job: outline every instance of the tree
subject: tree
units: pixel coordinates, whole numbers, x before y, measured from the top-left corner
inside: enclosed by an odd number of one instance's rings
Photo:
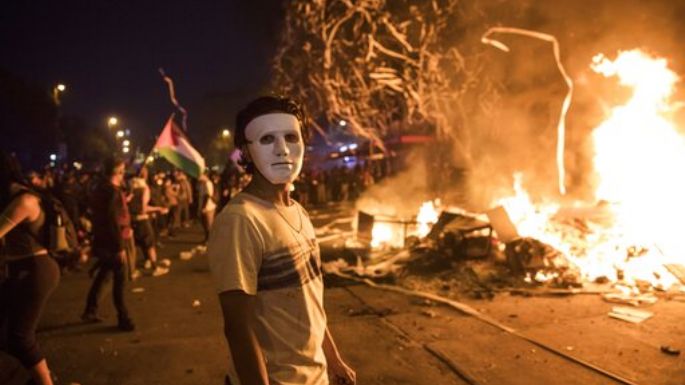
[[[457,15],[458,0],[400,0],[389,2],[382,0],[313,0],[291,3],[287,9],[283,38],[274,62],[275,88],[285,93],[299,97],[315,117],[324,117],[323,121],[331,124],[345,119],[351,132],[380,144],[382,137],[395,131],[429,132],[441,137],[454,136],[453,124],[463,118],[461,103],[464,95],[476,82],[477,70],[467,67],[467,61],[455,45],[450,44],[459,32],[453,21]],[[323,131],[322,125],[316,125],[317,129]]]

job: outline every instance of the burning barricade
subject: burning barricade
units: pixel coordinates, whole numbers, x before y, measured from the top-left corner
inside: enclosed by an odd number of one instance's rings
[[[520,289],[547,288],[540,293],[571,294],[582,292],[603,294],[607,301],[637,305],[655,302],[654,291],[665,291],[676,285],[678,279],[668,270],[677,271],[679,264],[664,264],[662,259],[652,263],[649,271],[642,271],[636,275],[635,263],[645,269],[645,258],[654,258],[654,251],[637,245],[621,246],[615,238],[615,222],[610,218],[611,207],[604,203],[588,208],[562,208],[547,212],[544,223],[548,233],[545,240],[522,234],[503,205],[481,214],[470,213],[457,208],[448,208],[437,214],[441,207],[438,201],[425,202],[416,218],[406,219],[358,212],[356,223],[356,239],[349,238],[345,245],[355,251],[353,260],[338,260],[326,263],[324,267],[328,272],[350,274],[358,277],[390,282],[437,291],[454,290],[469,292],[480,298],[502,290],[520,294]],[[561,243],[548,235],[556,233],[568,246],[556,247]],[[607,259],[601,252],[611,254],[611,262],[607,264]],[[589,255],[597,252],[595,260]]]
[[[560,194],[546,200],[538,195],[534,201],[524,187],[526,176],[523,172],[514,173],[512,187],[489,203],[490,211],[475,213],[453,207],[443,207],[438,200],[425,202],[409,217],[369,211],[374,207],[363,207],[357,219],[357,243],[367,246],[354,262],[340,261],[328,266],[329,271],[351,272],[363,277],[393,277],[415,282],[422,271],[430,279],[443,278],[438,287],[447,286],[445,278],[463,273],[450,282],[462,282],[473,276],[479,285],[502,288],[530,285],[604,293],[605,300],[635,305],[654,302],[654,293],[684,292],[681,285],[685,282],[685,244],[680,233],[685,224],[685,183],[669,170],[685,169],[685,138],[672,118],[677,104],[669,102],[678,76],[668,68],[666,61],[637,50],[620,52],[614,61],[601,54],[594,57],[591,69],[597,74],[618,79],[620,85],[632,90],[632,95],[622,104],[606,110],[607,118],[593,129],[591,137],[594,152],[592,164],[593,195],[575,200],[568,196],[563,181],[563,162],[559,162]],[[559,140],[557,159],[563,159],[563,140]]]

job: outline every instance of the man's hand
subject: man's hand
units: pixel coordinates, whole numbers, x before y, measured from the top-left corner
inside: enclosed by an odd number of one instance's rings
[[[329,381],[331,385],[356,385],[356,372],[352,369],[339,358],[331,361],[333,362],[328,362],[328,371]]]

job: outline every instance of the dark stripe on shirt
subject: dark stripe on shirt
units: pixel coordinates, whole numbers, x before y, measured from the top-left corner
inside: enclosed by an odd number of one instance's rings
[[[318,251],[315,241],[307,243],[315,246],[304,251],[299,247],[294,247],[289,250],[297,250],[300,252],[280,255],[274,260],[270,260],[266,256],[258,274],[258,290],[271,290],[289,287],[295,287],[304,285],[317,277],[321,277],[321,272]],[[271,254],[281,254],[283,252]]]

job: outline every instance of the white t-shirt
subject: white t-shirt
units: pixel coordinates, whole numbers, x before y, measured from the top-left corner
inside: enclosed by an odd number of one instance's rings
[[[255,332],[264,355],[271,385],[328,385],[326,362],[322,347],[326,325],[326,318],[323,306],[323,286],[319,248],[313,227],[305,210],[296,202],[288,207],[278,206],[242,191],[230,201],[217,217],[209,237],[208,250],[210,268],[218,292],[237,290],[256,296],[257,322]],[[239,384],[232,361],[229,373],[232,383]],[[235,356],[241,352],[230,352]]]

